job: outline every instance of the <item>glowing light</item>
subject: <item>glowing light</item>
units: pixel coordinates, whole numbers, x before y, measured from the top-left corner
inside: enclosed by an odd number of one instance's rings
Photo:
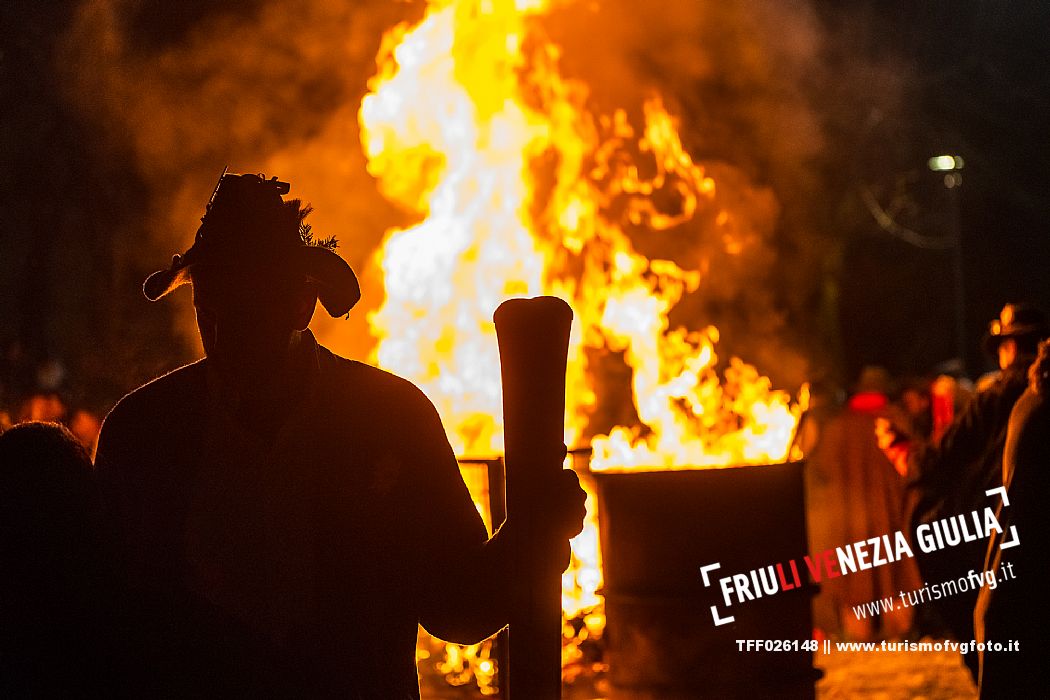
[[[928,161],[928,166],[930,170],[937,172],[959,170],[964,167],[964,161],[960,156],[944,155],[940,155],[932,157]]]

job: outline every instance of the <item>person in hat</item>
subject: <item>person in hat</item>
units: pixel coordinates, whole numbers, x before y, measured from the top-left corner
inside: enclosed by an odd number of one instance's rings
[[[908,468],[916,498],[911,517],[911,533],[921,524],[983,508],[990,503],[985,491],[1002,485],[1002,460],[1008,422],[1011,411],[1028,384],[1027,373],[1035,358],[1039,342],[1050,334],[1050,326],[1043,311],[1028,305],[1011,303],[1004,306],[998,318],[990,322],[984,345],[985,349],[997,359],[1001,371],[994,381],[978,393],[945,431],[939,442],[915,445],[909,451]],[[987,542],[978,541],[925,554],[916,548],[916,555],[924,580],[933,583],[963,576],[971,569],[981,570]],[[932,603],[950,633],[963,642],[973,639],[973,612],[977,591],[970,591],[940,598]],[[966,661],[976,675],[976,655],[966,655]]]
[[[272,669],[274,657],[291,669],[289,686],[301,681],[299,694],[361,698],[418,698],[414,651],[418,623],[443,640],[476,643],[504,626],[515,592],[508,572],[518,550],[512,522],[490,537],[470,498],[437,412],[417,386],[363,363],[340,358],[317,343],[308,326],[318,300],[332,317],[345,316],[361,298],[357,277],[336,252],[334,239],[319,240],[304,221],[309,209],[283,197],[289,185],[259,176],[223,174],[191,247],[145,281],[144,294],[154,301],[189,283],[206,358],[150,382],[124,397],[103,421],[95,463],[126,552],[128,578],[162,620],[176,627],[193,612],[213,610],[261,650],[255,665]],[[585,496],[574,474],[566,470],[561,487],[552,493],[549,517],[553,535],[566,540],[582,529]],[[215,694],[238,695],[261,690],[229,680],[220,662],[209,668]],[[166,658],[172,677],[201,676],[199,670]],[[253,659],[236,658],[237,669],[252,669]]]

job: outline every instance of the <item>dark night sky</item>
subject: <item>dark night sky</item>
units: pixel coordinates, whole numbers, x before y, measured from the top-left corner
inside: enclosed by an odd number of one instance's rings
[[[877,3],[881,41],[914,66],[908,79],[913,100],[913,117],[908,125],[915,155],[954,153],[964,156],[963,184],[958,193],[963,244],[968,346],[975,347],[986,324],[1007,300],[1028,300],[1050,309],[1050,289],[1044,273],[1050,252],[1050,141],[1045,126],[1050,118],[1050,6],[1036,2],[970,2]],[[854,368],[867,361],[883,362],[900,370],[921,371],[928,356],[951,355],[951,272],[946,253],[920,250],[876,233],[858,237],[849,248],[849,273],[843,281],[843,336],[847,363]],[[921,161],[916,164],[914,192],[930,211],[923,218],[928,233],[949,229],[951,204],[937,174],[929,172]],[[970,372],[981,369],[982,356],[971,350]]]
[[[925,158],[940,152],[958,153],[966,159],[959,209],[965,255],[966,319],[971,371],[983,369],[976,347],[984,326],[1006,300],[1028,299],[1050,309],[1050,288],[1043,273],[1050,250],[1050,146],[1046,130],[1050,120],[1050,7],[1041,2],[877,2],[817,3],[830,36],[853,36],[855,58],[891,57],[906,69],[904,111],[872,126],[870,114],[847,115],[830,145],[828,177],[828,207],[847,241],[836,276],[827,281],[838,301],[839,338],[816,338],[813,343],[840,349],[838,376],[850,377],[865,363],[881,363],[895,372],[920,372],[953,355],[951,269],[945,252],[920,250],[888,235],[860,210],[856,197],[858,183],[881,185],[903,177],[916,210],[901,213],[901,220],[931,235],[942,235],[950,225],[950,205],[937,176],[926,169]],[[68,101],[55,61],[56,49],[76,2],[26,3],[5,3],[0,10],[0,115],[0,200],[4,215],[0,235],[0,349],[17,339],[37,358],[49,353],[63,357],[77,379],[73,393],[102,409],[124,390],[186,358],[190,351],[171,329],[170,310],[147,306],[137,295],[137,282],[151,269],[134,254],[134,221],[149,209],[148,193],[129,153],[122,153],[114,133],[102,138]],[[146,44],[174,41],[210,12],[211,2],[142,3],[133,36]],[[122,340],[132,334],[154,338],[149,347],[130,345]],[[251,13],[257,2],[238,2],[221,11]]]

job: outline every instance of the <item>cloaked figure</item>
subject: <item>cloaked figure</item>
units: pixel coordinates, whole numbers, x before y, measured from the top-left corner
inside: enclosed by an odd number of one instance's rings
[[[57,424],[36,422],[16,425],[0,435],[0,648],[0,697],[118,697],[122,693],[113,618],[116,604],[111,554],[107,545],[102,507],[87,451],[71,433]]]
[[[319,240],[304,221],[309,209],[283,197],[289,185],[258,176],[228,174],[221,177],[191,248],[145,281],[144,292],[152,301],[189,282],[206,357],[151,382],[123,398],[104,421],[95,464],[114,511],[132,585],[157,618],[190,608],[207,619],[209,610],[252,643],[221,646],[204,692],[221,696],[252,691],[252,673],[234,675],[227,669],[289,669],[281,681],[307,695],[390,699],[419,697],[414,651],[418,623],[443,640],[476,643],[504,626],[516,594],[511,572],[521,539],[509,521],[491,539],[471,500],[435,408],[410,382],[362,363],[341,358],[318,344],[308,326],[318,300],[332,317],[344,317],[360,298],[359,282],[330,239]],[[551,532],[566,540],[582,529],[584,495],[573,472],[566,471],[551,496]]]
[[[810,551],[818,552],[888,535],[892,538],[895,532],[904,528],[904,481],[880,449],[875,429],[878,420],[888,418],[894,411],[888,400],[890,379],[887,371],[878,367],[867,367],[862,372],[844,410],[829,420],[810,458],[811,478],[822,486],[813,492],[816,498],[810,507]],[[902,607],[876,618],[858,618],[852,611],[853,607],[921,586],[913,559],[902,557],[871,569],[825,580],[815,606],[819,622],[854,640],[870,640],[880,635],[885,638],[902,638],[912,629],[913,611]],[[837,614],[837,619],[829,622],[827,611],[830,606]]]

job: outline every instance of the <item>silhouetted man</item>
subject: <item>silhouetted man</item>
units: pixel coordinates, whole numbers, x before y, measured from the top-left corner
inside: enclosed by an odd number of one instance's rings
[[[481,640],[504,625],[515,595],[507,571],[517,549],[512,522],[490,539],[472,502],[434,407],[413,384],[365,364],[343,359],[317,344],[307,327],[318,300],[333,317],[345,315],[361,297],[355,274],[326,241],[317,241],[303,221],[308,210],[282,198],[288,184],[251,175],[223,175],[191,248],[145,281],[144,294],[155,300],[189,281],[206,358],[147,384],[122,399],[105,420],[95,461],[116,513],[133,582],[162,606],[175,599],[204,618],[227,620],[239,630],[216,647],[247,680],[231,680],[222,662],[207,670],[223,694],[250,687],[253,667],[288,666],[282,680],[315,693],[367,698],[418,698],[414,653],[417,622],[442,639],[466,643]],[[565,471],[550,514],[556,538],[567,539],[582,528],[583,494],[573,473]]]

